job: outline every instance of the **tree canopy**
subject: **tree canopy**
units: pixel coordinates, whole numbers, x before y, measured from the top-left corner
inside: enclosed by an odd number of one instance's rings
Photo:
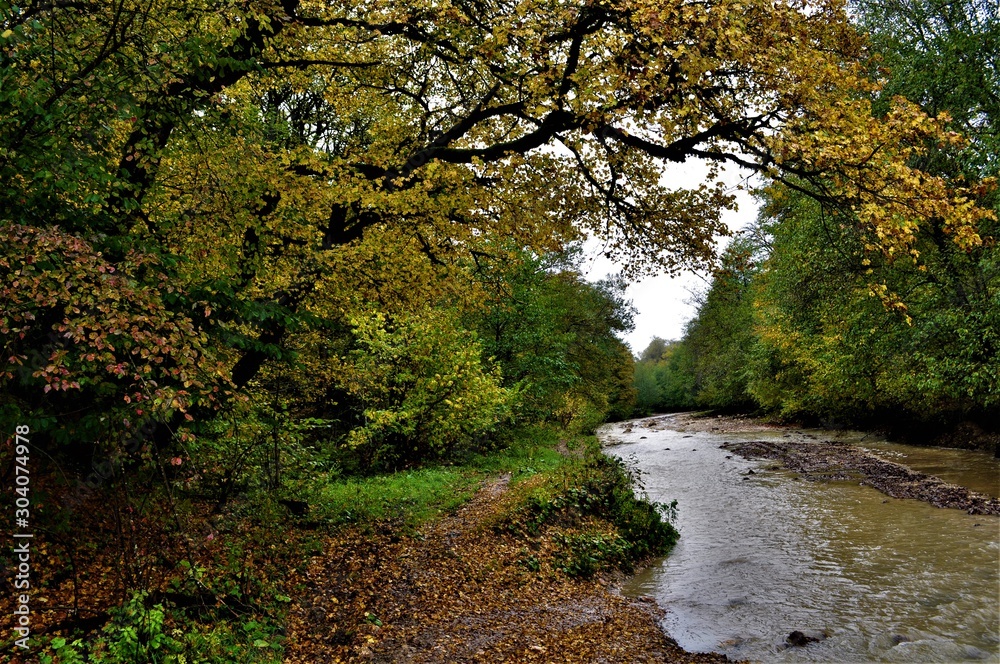
[[[982,183],[977,201],[984,211],[975,227],[979,242],[956,243],[944,216],[931,216],[915,227],[908,255],[870,251],[872,239],[857,222],[856,210],[846,210],[809,195],[795,182],[773,181],[759,192],[763,207],[757,223],[731,245],[694,321],[689,325],[679,350],[693,361],[673,368],[660,366],[659,385],[687,380],[693,389],[675,405],[757,406],[789,416],[821,418],[865,424],[879,422],[924,436],[967,419],[996,434],[998,418],[1000,276],[996,242],[998,199],[992,178],[997,176],[998,88],[997,49],[1000,21],[995,3],[901,0],[889,2],[855,1],[852,10],[876,52],[871,69],[884,83],[872,96],[874,114],[889,117],[900,94],[967,138],[961,143],[933,143],[909,156],[907,164],[950,183]]]
[[[95,416],[111,407],[176,419],[240,396],[268,361],[290,359],[288,338],[297,330],[348,327],[369,301],[391,314],[413,311],[464,287],[459,273],[478,258],[503,256],[510,245],[545,253],[586,232],[603,236],[611,256],[627,262],[629,272],[707,264],[730,197],[713,174],[694,189],[676,188],[660,178],[661,163],[697,159],[748,166],[855,216],[865,250],[891,256],[914,252],[917,229],[930,218],[962,250],[980,244],[976,223],[993,213],[975,204],[983,187],[919,169],[912,158],[932,144],[961,141],[946,125],[900,97],[886,102],[882,118],[873,117],[865,47],[838,1],[722,0],[707,2],[450,2],[356,3],[120,0],[116,2],[34,2],[0,7],[0,167],[4,279],[4,382],[22,395],[6,403],[17,412],[63,413],[82,390]]]

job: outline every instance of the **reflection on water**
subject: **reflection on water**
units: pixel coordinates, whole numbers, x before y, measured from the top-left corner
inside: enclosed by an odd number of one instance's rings
[[[671,555],[633,578],[625,589],[628,594],[653,596],[666,609],[665,630],[687,650],[724,652],[731,657],[770,662],[820,661],[835,662],[1000,662],[1000,518],[973,515],[912,500],[897,500],[854,482],[816,483],[800,480],[789,471],[768,470],[774,462],[742,459],[718,447],[725,441],[788,437],[784,432],[737,434],[686,433],[647,429],[634,422],[632,433],[613,426],[606,435],[624,443],[608,451],[626,458],[635,454],[651,498],[663,501],[678,499],[681,540]],[[984,453],[896,446],[867,438],[859,444],[888,458],[979,490],[999,494],[1000,463]],[[784,638],[792,631],[824,631],[830,638],[798,648],[781,648]],[[837,433],[813,432],[834,439]]]

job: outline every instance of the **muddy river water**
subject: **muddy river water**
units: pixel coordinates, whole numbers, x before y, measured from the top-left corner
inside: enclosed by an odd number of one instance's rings
[[[678,500],[677,526],[683,536],[671,555],[635,576],[624,589],[627,594],[653,596],[666,611],[663,628],[686,650],[723,652],[732,658],[766,662],[1000,662],[1000,517],[974,515],[913,500],[893,499],[856,481],[808,482],[785,470],[773,470],[775,461],[744,459],[718,447],[728,441],[785,439],[850,441],[898,463],[992,495],[1000,494],[1000,463],[989,454],[949,449],[918,448],[896,445],[851,432],[820,431],[757,431],[750,433],[687,432],[671,430],[671,418],[609,426],[601,433],[610,453],[636,462],[642,471],[646,491],[654,501]],[[794,630],[828,638],[799,647],[784,647],[785,637]]]

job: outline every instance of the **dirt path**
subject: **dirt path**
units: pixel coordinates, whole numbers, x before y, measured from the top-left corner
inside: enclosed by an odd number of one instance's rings
[[[543,532],[533,541],[482,527],[496,513],[508,480],[505,476],[484,487],[468,505],[424,530],[422,536],[400,538],[388,533],[345,532],[324,542],[324,550],[301,581],[305,587],[291,611],[286,663],[357,661],[384,662],[617,662],[726,662],[725,656],[686,653],[658,628],[659,609],[651,602],[625,598],[616,591],[616,577],[574,581],[542,564],[535,572],[528,561],[546,561],[552,535]]]

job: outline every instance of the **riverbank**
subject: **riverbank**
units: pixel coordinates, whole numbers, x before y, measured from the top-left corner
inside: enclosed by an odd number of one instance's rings
[[[894,498],[917,499],[941,508],[961,509],[970,514],[1000,515],[1000,500],[958,485],[948,483],[935,476],[917,472],[900,464],[882,459],[870,452],[851,445],[830,441],[816,440],[807,442],[791,442],[755,441],[740,443],[726,443],[722,447],[746,458],[763,458],[781,461],[786,468],[798,472],[803,479],[817,481],[850,480],[869,485]]]
[[[660,609],[653,602],[623,597],[618,590],[624,574],[606,566],[591,576],[567,573],[565,543],[585,532],[597,548],[590,554],[600,556],[600,548],[614,542],[609,524],[598,516],[553,519],[533,533],[505,527],[524,500],[525,488],[511,489],[510,474],[486,482],[467,505],[405,537],[390,531],[345,530],[323,540],[323,550],[296,583],[301,589],[289,613],[285,661],[291,664],[319,662],[621,662],[713,663],[730,661],[722,655],[687,653],[659,628]]]
[[[779,424],[748,416],[727,416],[681,413],[642,420],[643,426],[654,429],[669,429],[682,432],[743,433],[784,431],[788,440],[753,441],[723,444],[724,448],[745,458],[769,459],[780,461],[785,468],[799,473],[802,479],[813,481],[851,480],[870,485],[890,497],[920,500],[942,508],[960,509],[972,514],[1000,515],[1000,499],[943,480],[935,476],[915,471],[901,464],[886,460],[869,451],[850,444],[832,440],[823,440],[795,425]]]

